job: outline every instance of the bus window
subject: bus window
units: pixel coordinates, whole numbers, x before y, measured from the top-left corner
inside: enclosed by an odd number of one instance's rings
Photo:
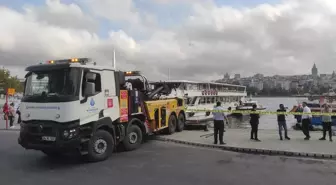
[[[200,97],[200,104],[205,104],[206,102],[205,97]]]
[[[185,98],[186,104],[191,106],[195,104],[197,99],[197,97],[191,97],[193,98],[188,97],[186,100]]]
[[[211,101],[210,97],[207,97],[207,104],[210,104],[211,102]]]
[[[195,105],[195,103],[196,103],[198,98],[197,97],[193,97],[192,102],[191,100],[191,105]]]

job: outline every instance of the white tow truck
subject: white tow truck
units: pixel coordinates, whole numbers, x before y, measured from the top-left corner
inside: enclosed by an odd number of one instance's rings
[[[53,60],[30,66],[26,68],[27,73],[25,77],[25,88],[20,107],[22,120],[20,134],[18,142],[23,148],[39,150],[49,156],[57,156],[69,152],[77,152],[85,156],[91,161],[101,161],[107,159],[120,143],[127,150],[133,150],[139,147],[145,136],[161,131],[165,131],[171,134],[177,131],[182,131],[185,123],[184,99],[174,98],[160,100],[160,95],[168,94],[172,91],[164,83],[159,88],[150,89],[146,78],[138,72],[127,72],[117,71],[113,68],[108,66],[99,66],[90,59],[86,58],[73,58],[75,59]]]

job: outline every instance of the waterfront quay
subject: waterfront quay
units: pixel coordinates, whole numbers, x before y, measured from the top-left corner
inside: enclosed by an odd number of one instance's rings
[[[289,136],[292,140],[279,140],[278,130],[259,130],[258,137],[262,142],[257,142],[249,139],[250,137],[250,129],[226,129],[224,136],[225,145],[213,145],[214,140],[212,132],[196,131],[186,131],[172,135],[165,135],[157,137],[159,140],[183,144],[209,148],[214,148],[231,151],[249,153],[257,154],[274,155],[289,156],[304,157],[317,158],[332,159],[336,160],[336,142],[324,141],[319,140],[323,133],[318,131],[310,132],[311,138],[309,141],[304,140],[305,135],[300,131],[289,130]]]

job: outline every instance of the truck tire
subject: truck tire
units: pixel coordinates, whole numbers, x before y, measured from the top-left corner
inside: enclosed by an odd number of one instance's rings
[[[92,162],[96,162],[105,160],[113,153],[114,149],[115,146],[113,137],[108,131],[104,130],[97,130],[91,138],[88,144],[88,155],[86,156],[89,161]]]
[[[143,136],[142,131],[139,126],[134,124],[130,124],[128,128],[127,129],[127,136],[126,134],[124,141],[123,139],[123,144],[126,151],[130,151],[139,148],[142,143],[143,139]]]
[[[175,133],[178,121],[177,120],[176,116],[172,115],[170,115],[168,122],[168,134],[172,134]]]
[[[180,113],[177,120],[178,120],[178,123],[176,127],[176,131],[179,132],[183,131],[185,126],[185,122],[186,120],[184,115]]]

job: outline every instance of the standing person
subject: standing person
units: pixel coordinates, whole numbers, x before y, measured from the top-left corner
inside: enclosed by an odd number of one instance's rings
[[[4,104],[2,110],[3,108],[2,112],[4,113],[4,120],[7,120],[8,118],[8,114],[9,108],[7,103]]]
[[[227,122],[228,121],[226,116],[223,111],[224,111],[224,109],[221,105],[221,102],[217,102],[216,107],[214,107],[213,115],[214,121],[214,144],[217,144],[218,142],[218,134],[219,136],[219,140],[220,144],[225,144],[223,140],[224,126],[224,118]]]
[[[297,121],[296,126],[297,129],[302,129],[302,115],[296,115],[294,116]],[[296,112],[302,113],[303,112],[303,108],[301,104],[300,103],[295,111]]]
[[[258,138],[258,128],[260,115],[256,113],[251,113],[250,116],[251,133],[251,135],[250,139],[253,140],[261,142],[260,141]],[[255,104],[254,103],[251,111],[256,111],[257,105]]]
[[[21,118],[20,105],[19,105],[16,111],[16,114],[18,114],[18,123],[17,121],[18,124],[21,123],[22,119],[21,121]]]
[[[15,126],[13,125],[15,117],[16,112],[14,108],[14,103],[11,103],[9,107],[8,116],[10,123],[10,127],[11,127]]]
[[[290,137],[289,139],[288,134],[286,120],[286,116],[288,115],[282,114],[278,114],[277,117],[278,125],[280,140],[283,140],[282,133],[282,128],[284,129],[285,135],[285,139],[290,140]],[[278,109],[277,112],[282,113],[282,112],[285,113],[286,111],[286,110],[283,104],[280,104]]]
[[[332,122],[331,115],[322,115],[323,132],[323,137],[318,140],[326,140],[326,133],[328,130],[329,138],[329,139],[332,143],[332,127],[331,129]],[[323,107],[322,113],[332,113],[332,108],[331,110],[330,105],[324,104]]]
[[[311,113],[311,111],[309,107],[308,107],[306,102],[303,102],[303,112],[304,114],[302,116],[302,130],[305,136],[307,136],[303,139],[305,140],[309,140],[310,139],[309,128],[309,127],[311,123],[311,117],[312,117],[310,113]]]

